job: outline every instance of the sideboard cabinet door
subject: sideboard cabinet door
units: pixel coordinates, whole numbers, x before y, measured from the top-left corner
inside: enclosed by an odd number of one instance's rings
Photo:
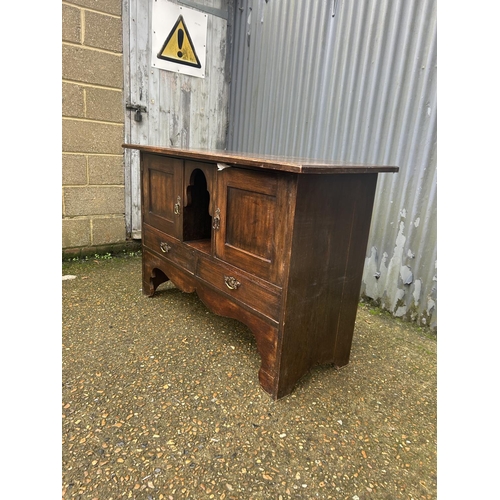
[[[286,210],[289,191],[285,186],[287,179],[278,172],[259,172],[237,168],[230,168],[218,173],[216,207],[214,218],[215,257],[247,271],[272,283],[280,284],[283,276],[283,260],[282,255],[288,218]]]
[[[182,238],[182,213],[183,209],[182,194],[182,182],[183,160],[152,154],[144,154],[142,161],[142,204],[143,222],[152,226],[178,239]]]

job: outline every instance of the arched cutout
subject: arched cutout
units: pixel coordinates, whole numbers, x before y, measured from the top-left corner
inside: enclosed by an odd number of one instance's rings
[[[207,181],[205,175],[201,169],[194,169],[191,174],[189,184],[187,187],[187,199],[188,203],[183,212],[183,229],[184,241],[191,242],[209,242],[211,238],[212,218],[209,212],[210,194],[207,188]]]

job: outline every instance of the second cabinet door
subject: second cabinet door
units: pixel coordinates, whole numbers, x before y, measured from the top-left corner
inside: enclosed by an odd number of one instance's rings
[[[284,241],[288,219],[286,211],[288,204],[286,199],[290,191],[286,185],[286,179],[279,173],[269,172],[265,173],[236,168],[229,168],[218,173],[217,190],[217,205],[213,222],[215,241],[215,251],[218,258],[271,282],[281,284],[284,269],[283,256]]]

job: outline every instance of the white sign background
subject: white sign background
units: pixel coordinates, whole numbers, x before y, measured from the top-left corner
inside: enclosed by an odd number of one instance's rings
[[[153,0],[152,22],[152,41],[151,66],[160,69],[202,78],[205,78],[206,47],[207,29],[207,15],[198,11],[174,4],[165,0]],[[158,58],[158,54],[161,50],[167,38],[177,21],[181,14],[184,20],[185,26],[190,35],[192,44],[200,62],[201,66],[200,68],[191,67],[184,64],[175,63]]]

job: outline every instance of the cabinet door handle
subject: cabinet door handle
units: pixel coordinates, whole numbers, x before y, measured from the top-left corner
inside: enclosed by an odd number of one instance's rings
[[[180,208],[181,200],[180,196],[178,196],[176,202],[174,206],[174,214],[176,215],[180,215]]]
[[[169,243],[164,242],[160,242],[160,248],[163,253],[168,253],[171,249],[171,247],[167,244]]]
[[[229,289],[234,290],[238,289],[241,284],[237,279],[231,276],[224,276],[224,280],[226,285]]]
[[[220,227],[220,218],[221,220],[220,214],[220,210],[221,209],[217,208],[213,219],[213,224],[212,226],[214,230],[218,230]]]

